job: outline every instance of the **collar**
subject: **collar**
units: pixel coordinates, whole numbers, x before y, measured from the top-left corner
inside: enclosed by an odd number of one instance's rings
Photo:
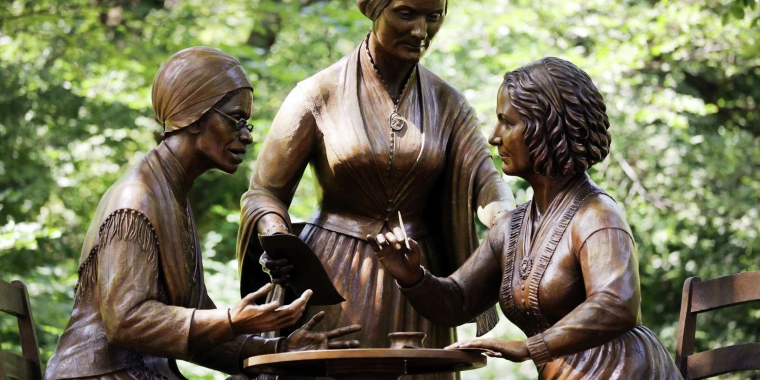
[[[164,175],[172,190],[176,198],[184,200],[193,184],[180,164],[177,158],[163,141],[155,150],[160,160]]]

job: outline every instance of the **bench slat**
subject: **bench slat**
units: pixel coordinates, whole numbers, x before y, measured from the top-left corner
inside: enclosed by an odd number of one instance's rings
[[[755,271],[736,274],[698,282],[693,284],[693,295],[690,312],[694,313],[698,313],[753,301],[760,300],[760,271]]]
[[[749,370],[760,370],[760,343],[748,343],[746,344],[736,345],[719,348],[699,353],[692,355],[687,358],[687,374],[689,379],[701,379],[736,371]]]

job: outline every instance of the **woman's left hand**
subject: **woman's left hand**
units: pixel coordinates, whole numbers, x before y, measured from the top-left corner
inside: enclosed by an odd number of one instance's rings
[[[313,329],[326,315],[325,311],[320,311],[305,324],[301,327],[289,335],[285,341],[282,352],[289,352],[315,350],[336,349],[345,349],[356,348],[360,346],[359,340],[339,341],[331,341],[331,339],[341,337],[345,335],[357,332],[362,329],[361,325],[352,325],[328,331],[313,331]]]
[[[524,341],[510,341],[495,339],[475,339],[467,341],[454,343],[445,349],[480,349],[485,351],[484,354],[490,357],[500,357],[515,362],[522,362],[530,359],[530,354]]]

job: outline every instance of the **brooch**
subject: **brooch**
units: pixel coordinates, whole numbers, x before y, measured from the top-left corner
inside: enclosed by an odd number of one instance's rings
[[[525,258],[527,259],[523,259],[521,264],[519,268],[519,273],[522,280],[526,280],[529,276],[531,272],[533,264],[533,262],[532,258]]]

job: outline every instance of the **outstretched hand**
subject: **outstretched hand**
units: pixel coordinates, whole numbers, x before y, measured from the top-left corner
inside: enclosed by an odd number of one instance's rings
[[[530,354],[524,341],[509,341],[497,339],[486,339],[483,338],[455,343],[446,347],[445,349],[476,350],[482,350],[484,355],[491,357],[498,357],[515,362],[522,362],[530,359]]]
[[[270,283],[255,292],[248,295],[228,310],[230,321],[233,331],[236,335],[245,334],[251,334],[277,330],[291,326],[299,320],[305,309],[307,303],[313,292],[311,290],[307,290],[297,299],[290,304],[281,306],[276,302],[272,302],[261,305],[255,304],[255,300],[266,296],[272,286]]]
[[[321,311],[311,318],[308,322],[288,336],[284,343],[284,347],[283,352],[334,349],[340,349],[357,348],[360,344],[359,340],[341,341],[330,341],[330,339],[336,338],[362,330],[362,325],[352,325],[328,331],[311,331],[325,316],[325,312]]]
[[[417,242],[412,239],[406,239],[400,227],[396,227],[393,231],[385,234],[379,234],[375,237],[371,235],[367,235],[367,239],[378,258],[378,260],[389,274],[395,278],[402,287],[409,287],[418,283],[421,279],[423,275],[423,271],[420,265],[421,250]]]

